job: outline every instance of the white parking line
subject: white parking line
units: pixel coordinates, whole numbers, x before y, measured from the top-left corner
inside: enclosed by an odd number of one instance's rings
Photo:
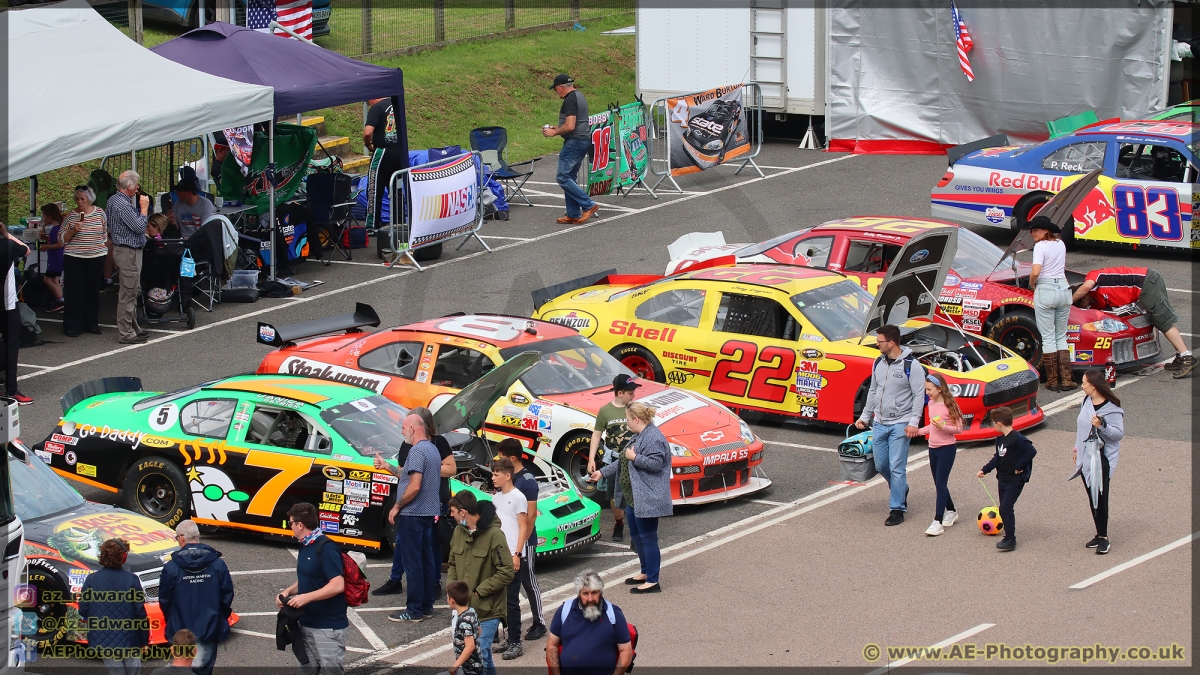
[[[18,363],[18,367],[23,367],[39,369],[47,369],[51,367],[45,366],[25,363]]]
[[[610,552],[596,553],[578,554],[573,557],[580,558],[618,557],[623,557],[636,555],[635,551],[629,550],[622,552]]]
[[[789,443],[778,441],[772,441],[760,438],[764,444],[800,449],[814,450],[828,452],[837,452],[837,448],[829,448],[809,445]]]
[[[150,332],[169,333],[176,333],[181,331],[162,329],[147,328],[143,326],[142,329]],[[58,319],[46,317],[39,317],[36,319],[40,322],[45,322],[62,323],[63,319]],[[98,324],[100,327],[117,329],[119,327],[114,324]]]
[[[939,649],[947,647],[960,641],[977,634],[996,625],[992,623],[985,623],[958,634],[931,646],[932,649]],[[909,657],[890,663],[886,666],[870,671],[865,675],[881,675],[888,672],[892,668],[900,667],[915,660],[918,657]]]
[[[1075,590],[1086,588],[1105,579],[1165,553],[1187,544],[1200,536],[1200,532],[1195,532],[1178,540],[1121,564],[1069,587]]]
[[[241,634],[255,637],[268,638],[273,640],[277,637],[275,634],[271,634],[243,629],[236,628],[232,628],[229,630],[233,633]],[[346,646],[344,650],[351,652],[367,654],[375,653],[375,650],[356,647]]]
[[[1173,292],[1192,294],[1194,291],[1188,289],[1172,288],[1168,287],[1167,290]]]
[[[19,382],[46,374],[68,369],[117,354],[139,349],[186,335],[192,335],[221,326],[255,317],[299,304],[327,298],[381,283],[417,272],[412,269],[405,269],[351,285],[306,296],[293,296],[290,301],[272,305],[197,327],[189,331],[163,331],[170,333],[162,338],[135,345],[130,345],[85,357],[43,370],[18,376]],[[848,154],[770,175],[735,182],[706,192],[689,194],[676,199],[657,202],[639,211],[618,213],[600,220],[590,220],[586,223],[560,229],[526,240],[494,247],[493,253],[568,234],[593,227],[598,224],[606,225],[629,216],[674,205],[679,202],[743,187],[752,184],[854,158],[860,156]],[[426,265],[426,270],[457,264],[487,254],[482,250],[454,258]]]
[[[1081,404],[1085,396],[1081,391],[1072,394],[1041,407],[1045,416],[1048,417],[1063,411],[1064,410],[1073,408]],[[1148,376],[1133,376],[1121,379],[1112,387],[1115,389],[1139,381]],[[1165,363],[1170,359],[1158,362]]]
[[[773,506],[786,506],[786,503],[776,501],[757,499],[751,499],[750,502],[764,505]]]
[[[295,568],[275,568],[273,569],[248,570],[230,571],[231,576],[244,576],[270,574],[285,573],[296,572]]]
[[[354,608],[347,608],[347,619],[363,636],[372,647],[377,650],[382,650],[387,649],[387,645],[367,624]]]
[[[480,235],[485,239],[511,240],[524,242],[531,240],[528,238],[514,237],[508,236],[486,235]]]

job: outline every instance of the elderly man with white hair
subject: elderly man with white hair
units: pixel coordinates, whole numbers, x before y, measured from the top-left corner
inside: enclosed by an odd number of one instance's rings
[[[173,553],[163,569],[159,589],[159,604],[166,622],[166,635],[173,635],[181,629],[189,630],[196,635],[196,652],[192,667],[194,675],[211,675],[216,658],[218,644],[229,636],[229,618],[232,612],[234,593],[232,578],[220,552],[200,542],[198,525],[192,520],[183,520],[176,528],[176,539],[181,549]]]
[[[138,344],[147,340],[150,334],[138,326],[136,320],[136,302],[139,291],[143,252],[146,242],[146,230],[150,201],[147,195],[138,195],[140,176],[136,171],[128,170],[120,174],[117,181],[117,192],[108,199],[105,210],[107,217],[110,237],[113,244],[113,257],[115,265],[119,272],[119,289],[116,313],[116,320],[121,344]]]
[[[633,649],[629,627],[622,610],[603,598],[604,583],[597,572],[589,570],[578,575],[574,581],[578,596],[564,603],[555,614],[550,626],[546,652],[547,664],[552,675],[621,675],[632,663]]]

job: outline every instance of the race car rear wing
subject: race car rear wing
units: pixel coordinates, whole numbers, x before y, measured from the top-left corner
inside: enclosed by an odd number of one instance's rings
[[[1003,133],[969,143],[952,147],[947,149],[948,164],[952,167],[958,159],[972,152],[986,148],[1009,145],[1009,140],[1006,134]]]
[[[594,285],[603,284],[606,278],[617,273],[614,268],[606,271],[582,277],[569,281],[532,291],[532,297],[535,311],[551,300],[574,290]]]
[[[354,332],[363,327],[378,327],[381,321],[377,313],[371,306],[364,303],[356,303],[355,312],[278,327],[259,321],[256,338],[259,343],[275,347],[280,347],[290,342],[297,340],[340,331]]]
[[[60,402],[64,414],[80,402],[92,397],[110,393],[143,391],[143,387],[140,378],[134,377],[111,377],[93,380],[74,387],[61,397]]]

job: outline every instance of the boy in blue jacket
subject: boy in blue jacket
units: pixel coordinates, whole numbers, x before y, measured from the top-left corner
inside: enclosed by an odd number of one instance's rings
[[[999,512],[1006,535],[996,546],[1002,552],[1012,551],[1017,547],[1014,506],[1030,476],[1033,459],[1037,452],[1030,441],[1012,428],[1013,418],[1010,408],[995,408],[990,413],[990,417],[996,430],[1002,435],[996,439],[996,450],[994,456],[977,474],[981,478],[995,469],[997,473],[999,500]]]

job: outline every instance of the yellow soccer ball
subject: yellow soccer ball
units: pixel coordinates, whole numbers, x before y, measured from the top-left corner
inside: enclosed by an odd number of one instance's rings
[[[988,535],[1002,534],[1004,526],[996,507],[984,507],[979,513],[977,519],[977,524],[981,532]]]

